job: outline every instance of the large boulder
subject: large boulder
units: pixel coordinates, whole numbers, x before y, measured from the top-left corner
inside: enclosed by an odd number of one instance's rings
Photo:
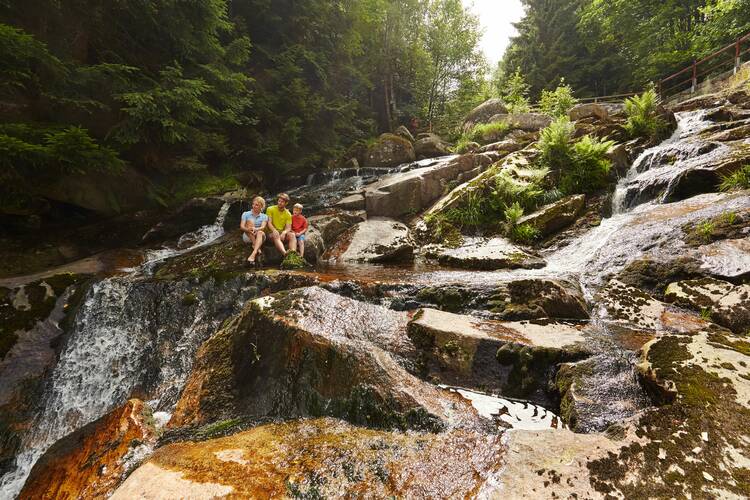
[[[468,154],[457,157],[452,157],[439,161],[433,166],[390,175],[368,187],[365,191],[366,209],[368,216],[401,217],[413,216],[425,209],[442,196],[445,190],[445,185],[459,176],[473,170],[488,160],[479,155]]]
[[[408,227],[397,221],[385,218],[369,218],[350,229],[323,255],[323,260],[331,262],[347,262],[376,263],[409,260],[413,257],[413,243],[409,234]]]
[[[491,239],[475,238],[464,238],[463,244],[457,248],[451,248],[439,245],[433,245],[425,248],[425,255],[429,258],[437,260],[440,264],[463,268],[483,270],[512,269],[536,269],[544,267],[546,264],[544,260],[525,251],[513,244],[505,238],[496,237]]]
[[[538,229],[542,237],[552,234],[568,226],[574,222],[584,206],[585,200],[585,195],[573,195],[561,199],[551,204],[544,206],[535,212],[519,219],[518,224],[528,224]]]
[[[151,243],[178,238],[185,234],[196,230],[203,226],[212,224],[217,220],[217,216],[225,201],[220,197],[193,198],[165,217],[145,234],[141,240],[145,243]],[[240,217],[234,219],[233,227],[239,227]]]
[[[585,103],[576,105],[569,111],[568,115],[571,121],[575,121],[587,118],[594,118],[598,120],[605,121],[609,118],[609,113],[607,108],[600,104],[596,103]]]
[[[425,159],[445,156],[451,154],[450,149],[448,144],[435,134],[430,134],[426,137],[423,137],[417,140],[414,144],[414,148],[417,159]]]
[[[513,113],[509,114],[500,114],[492,117],[492,122],[504,122],[510,125],[511,128],[529,132],[537,131],[546,127],[552,122],[552,118],[548,115],[540,113]]]
[[[308,217],[308,221],[309,225],[317,229],[320,233],[326,246],[330,246],[337,240],[338,236],[356,224],[364,221],[364,217],[350,212],[338,210],[334,210],[321,214]]]
[[[401,164],[415,161],[416,158],[414,148],[409,140],[394,134],[390,134],[386,133],[381,135],[374,144],[369,147],[366,152],[363,165],[366,168],[391,168]]]
[[[365,210],[365,198],[363,194],[359,193],[355,193],[347,196],[338,201],[334,205],[334,207],[344,210]]]
[[[399,136],[405,139],[410,140],[408,141],[412,143],[416,142],[412,134],[407,127],[401,125],[393,132],[394,134]]]
[[[520,397],[542,403],[550,403],[544,392],[558,363],[579,360],[590,354],[584,347],[583,336],[578,325],[551,321],[500,322],[431,309],[419,309],[408,327],[409,335],[420,352],[420,364],[423,375],[446,384],[477,388],[498,392],[503,396]]]
[[[666,301],[701,312],[708,315],[712,321],[729,329],[738,334],[747,334],[750,330],[750,285],[735,285],[725,281],[708,278],[703,279],[682,281],[670,284],[667,288],[665,294]]]
[[[507,107],[500,98],[493,98],[486,101],[475,108],[465,117],[462,128],[464,132],[468,132],[477,125],[480,124],[488,123],[493,116],[500,114],[504,114],[508,112]]]
[[[137,456],[145,451],[156,441],[156,431],[150,410],[142,401],[133,399],[108,414],[65,437],[50,447],[34,465],[18,498],[105,498],[118,483],[126,470],[128,456]]]
[[[190,426],[241,416],[254,418],[270,416],[282,417],[333,416],[358,424],[382,428],[438,430],[450,425],[476,423],[478,418],[469,405],[434,386],[421,382],[405,370],[398,360],[412,355],[413,349],[406,333],[407,314],[343,297],[317,287],[310,287],[265,297],[248,303],[240,314],[200,347],[192,372],[169,423],[170,427]]]
[[[499,284],[496,288],[489,301],[490,310],[506,320],[523,320],[548,318],[563,319],[588,319],[589,316],[585,299],[579,286],[569,281],[557,279],[533,279],[529,278],[510,281]]]
[[[485,488],[493,488],[496,471],[503,466],[504,454],[501,434],[485,434],[463,428],[439,434],[405,433],[371,430],[328,418],[264,424],[229,436],[200,441],[170,444],[159,449],[115,491],[112,500],[131,500],[137,498],[338,498],[468,498]]]

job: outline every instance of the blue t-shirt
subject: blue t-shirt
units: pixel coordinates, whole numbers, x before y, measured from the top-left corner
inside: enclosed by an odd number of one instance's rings
[[[260,228],[264,221],[268,221],[268,217],[266,214],[262,213],[256,216],[254,214],[251,210],[243,213],[241,218],[242,222],[249,220],[253,222],[255,229]]]

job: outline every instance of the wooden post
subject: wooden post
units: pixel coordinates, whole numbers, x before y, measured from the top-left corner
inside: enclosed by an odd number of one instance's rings
[[[695,60],[693,61],[692,70],[692,82],[691,93],[695,93],[697,89],[697,61]]]
[[[736,42],[735,49],[735,56],[734,75],[735,73],[736,75],[740,68],[741,62],[740,62],[741,40],[739,37]]]

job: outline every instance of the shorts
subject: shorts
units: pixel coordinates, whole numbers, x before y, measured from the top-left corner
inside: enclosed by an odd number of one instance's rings
[[[247,234],[248,233],[243,232],[242,234],[242,238],[245,243],[252,243],[252,242]],[[260,234],[259,232],[258,234]]]
[[[305,235],[303,234],[296,237],[298,242],[304,242],[305,240]]]

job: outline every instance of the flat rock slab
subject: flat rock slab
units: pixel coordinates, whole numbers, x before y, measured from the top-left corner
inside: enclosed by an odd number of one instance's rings
[[[701,262],[701,269],[713,276],[720,278],[734,280],[739,280],[750,277],[750,238],[745,238],[741,239],[734,239],[724,240],[700,247],[696,251],[699,253]]]
[[[513,244],[505,238],[496,237],[491,239],[471,238],[465,238],[462,246],[458,248],[451,248],[440,246],[434,246],[427,249],[426,254],[428,258],[436,259],[440,264],[464,268],[484,270],[511,269],[537,269],[545,267],[546,263],[542,258],[532,255]]]
[[[473,154],[458,156],[445,156],[431,166],[389,175],[372,185],[367,187],[365,191],[366,209],[368,216],[392,217],[397,218],[415,215],[427,208],[436,200],[442,196],[446,184],[455,179],[461,174],[474,170],[479,164],[481,157]]]
[[[410,236],[408,227],[402,223],[391,219],[381,218],[370,218],[356,225],[342,235],[336,243],[323,256],[323,260],[334,262],[375,263],[410,260],[413,256],[413,243]]]
[[[469,498],[481,489],[495,489],[493,480],[503,464],[504,452],[500,434],[484,434],[468,430],[455,430],[439,434],[404,433],[370,430],[333,419],[315,419],[262,425],[230,436],[199,442],[174,443],[160,448],[119,487],[112,498],[118,500],[138,498],[212,498],[226,496],[240,498],[389,498]]]
[[[697,280],[689,280],[672,283],[666,288],[665,299],[669,302],[701,312],[705,311],[713,321],[729,329],[738,334],[744,334],[750,331],[750,285],[737,285],[724,281],[708,278]]]
[[[343,198],[334,204],[335,207],[345,210],[361,210],[365,209],[365,199],[363,194],[353,194]]]
[[[269,296],[248,303],[244,310],[199,349],[192,372],[169,423],[169,427],[180,427],[245,416],[253,418],[272,416],[278,417],[335,416],[360,425],[382,428],[437,430],[456,425],[482,426],[480,417],[467,401],[420,380],[403,367],[414,354],[414,348],[406,333],[407,314],[340,296],[317,287],[311,287]]]
[[[564,228],[573,223],[584,206],[585,200],[585,195],[573,195],[561,199],[554,203],[543,206],[538,210],[530,214],[519,219],[518,224],[528,224],[538,229],[543,237],[554,233]]]
[[[526,398],[541,402],[547,402],[541,390],[549,381],[548,377],[558,363],[582,359],[590,353],[585,347],[581,324],[547,321],[504,322],[488,320],[431,309],[419,309],[408,327],[409,335],[421,353],[421,365],[425,370],[424,374],[449,385],[488,388],[506,396]]]

